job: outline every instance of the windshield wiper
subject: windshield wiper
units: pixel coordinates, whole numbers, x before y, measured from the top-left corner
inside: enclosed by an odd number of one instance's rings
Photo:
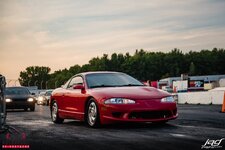
[[[135,84],[127,84],[123,85],[119,85],[122,86],[143,86],[145,85]]]
[[[90,88],[94,88],[103,87],[116,87],[113,85],[109,85],[101,84],[103,85],[98,85],[90,86]]]

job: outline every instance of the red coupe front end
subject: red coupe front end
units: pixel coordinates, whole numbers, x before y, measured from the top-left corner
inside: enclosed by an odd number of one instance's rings
[[[161,104],[160,100],[150,100],[146,102],[146,100],[136,100],[137,104],[133,105],[119,105],[121,106],[115,105],[103,105],[100,107],[101,115],[101,123],[105,124],[110,123],[122,121],[131,122],[159,122],[166,121],[177,118],[178,115],[177,112],[176,104],[172,103],[169,103]]]
[[[106,124],[118,122],[165,122],[169,120],[176,119],[178,115],[177,112],[177,104],[173,101],[163,101],[164,98],[168,97],[172,98],[168,93],[161,91],[151,87],[143,86],[145,87],[129,87],[111,88],[103,89],[99,94],[99,89],[91,92],[98,97],[100,115],[100,119],[102,124]],[[134,103],[121,104],[105,103],[106,100],[119,98],[120,100],[122,96],[123,99],[133,100]],[[104,96],[104,99],[99,98]],[[101,92],[103,92],[102,96]]]

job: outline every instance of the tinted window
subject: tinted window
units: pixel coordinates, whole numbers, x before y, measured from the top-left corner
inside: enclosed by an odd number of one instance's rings
[[[125,86],[145,86],[142,83],[130,76],[122,73],[96,73],[94,74],[90,74],[86,75],[86,77],[87,83],[89,88],[102,87],[108,87]]]
[[[23,88],[6,88],[6,92],[5,90],[7,96],[8,95],[28,95],[31,93],[27,90],[29,89]]]
[[[71,79],[69,79],[63,86],[62,84],[62,88],[67,88],[69,83]]]
[[[39,92],[41,93],[38,95],[43,96],[47,93],[45,92]]]
[[[46,96],[51,96],[52,91],[46,91],[46,95],[45,93]]]
[[[69,88],[75,85],[81,84],[82,86],[83,82],[83,81],[82,77],[78,76],[76,77],[74,77],[70,82],[68,86],[68,88]]]

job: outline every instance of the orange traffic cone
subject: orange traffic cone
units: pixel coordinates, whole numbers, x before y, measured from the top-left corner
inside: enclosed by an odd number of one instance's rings
[[[225,91],[224,93],[224,97],[222,107],[222,111],[221,112],[225,113]]]

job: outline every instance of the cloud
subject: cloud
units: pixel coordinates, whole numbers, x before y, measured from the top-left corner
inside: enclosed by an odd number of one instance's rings
[[[225,47],[225,2],[217,0],[192,0],[188,1],[172,0],[157,1],[155,0],[143,0],[139,1],[133,0],[115,0],[111,1],[105,0],[79,1],[63,0],[45,1],[34,0],[8,1],[0,1],[0,43],[1,61],[0,72],[4,73],[10,78],[17,78],[20,71],[25,69],[25,67],[33,65],[46,65],[56,70],[71,66],[75,64],[83,64],[88,63],[88,60],[96,56],[100,56],[104,53],[110,54],[114,52],[120,53],[133,52],[137,49],[143,48],[147,50],[156,51],[168,51],[176,47],[186,51],[193,50],[210,49],[214,47]]]

